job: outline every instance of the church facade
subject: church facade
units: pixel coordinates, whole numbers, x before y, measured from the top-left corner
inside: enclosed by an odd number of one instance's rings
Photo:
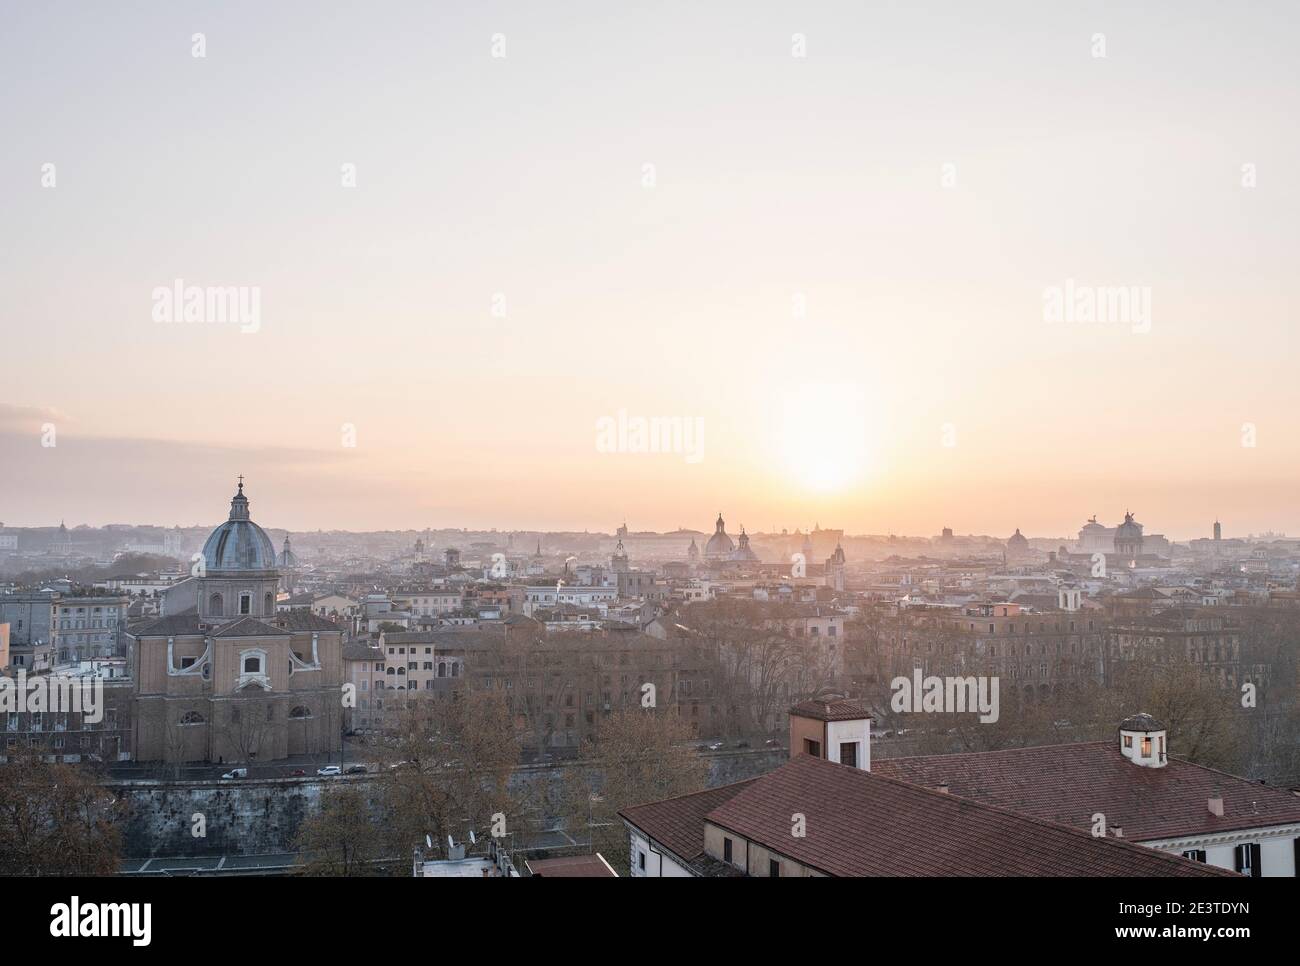
[[[277,557],[268,535],[251,518],[241,479],[226,522],[211,532],[194,575],[168,589],[161,619],[129,633],[134,686],[134,748],[137,761],[248,763],[279,760],[295,754],[324,754],[340,745],[342,728],[343,628],[306,610],[276,614],[276,597],[281,578]]]

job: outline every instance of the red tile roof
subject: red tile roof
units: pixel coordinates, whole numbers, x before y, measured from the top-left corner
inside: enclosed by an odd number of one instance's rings
[[[1104,814],[1108,829],[1120,827],[1126,840],[1154,840],[1300,822],[1300,797],[1282,789],[1256,783],[1170,756],[1164,768],[1140,767],[1122,756],[1115,742],[1107,741],[1025,748],[982,753],[873,760],[872,772],[933,789],[946,780],[951,795],[1004,807],[1025,815],[1089,830],[1094,812]],[[1225,814],[1219,818],[1208,811],[1207,801],[1222,796]]]
[[[1119,840],[1094,838],[1090,833],[1022,815],[847,766],[802,755],[729,795],[706,816],[709,822],[831,876],[1216,876],[1234,873]],[[792,815],[803,813],[807,832],[802,838],[792,835]],[[658,803],[658,809],[675,811],[671,803]],[[654,829],[639,826],[656,837]]]
[[[795,705],[789,710],[790,714],[822,721],[837,721],[863,719],[872,717],[863,704],[849,699],[836,698],[827,700],[812,699]]]
[[[650,836],[660,845],[672,852],[686,863],[695,861],[704,854],[704,817],[713,809],[759,779],[749,779],[742,781],[648,804],[633,806],[620,810],[619,815]]]
[[[600,854],[596,854],[559,857],[544,859],[528,859],[525,864],[532,875],[542,877],[575,877],[586,878],[617,877],[617,875]]]

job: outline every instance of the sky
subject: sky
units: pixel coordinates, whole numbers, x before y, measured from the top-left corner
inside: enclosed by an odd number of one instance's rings
[[[707,529],[720,509],[733,529],[836,527],[856,532],[1070,535],[1092,514],[1113,527],[1130,508],[1149,530],[1181,538],[1266,530],[1300,532],[1296,357],[1300,112],[1295,66],[1300,16],[1289,4],[1160,3],[947,3],[381,3],[8,3],[0,39],[0,345],[0,521],[12,525],[215,522],[243,473],[258,522],[291,530],[431,527]],[[257,312],[224,322],[204,297],[230,286]],[[1090,319],[1078,305],[1121,290],[1132,299]],[[635,428],[653,419],[678,421],[664,448]],[[197,316],[185,320],[186,286],[199,293]],[[169,317],[166,299],[179,283],[183,301]]]

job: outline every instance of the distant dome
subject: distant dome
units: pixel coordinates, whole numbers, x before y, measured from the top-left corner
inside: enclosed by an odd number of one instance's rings
[[[705,546],[704,554],[707,559],[723,559],[729,556],[735,549],[735,544],[725,531],[725,523],[720,513],[716,522],[715,533],[710,537]]]
[[[274,571],[276,567],[276,555],[271,541],[265,532],[249,518],[248,499],[244,496],[242,480],[237,493],[232,499],[229,519],[211,533],[204,545],[202,553],[208,573],[239,571]]]
[[[1009,547],[1018,547],[1022,548],[1028,546],[1028,541],[1017,528],[1014,534],[1007,541]]]
[[[293,569],[298,567],[299,563],[297,558],[291,547],[289,535],[286,534],[283,544],[283,548],[276,561],[281,569]],[[417,540],[417,551],[422,551],[422,546]]]
[[[758,562],[759,558],[749,545],[749,538],[742,525],[742,530],[739,539],[739,545],[731,555],[731,559],[740,562]]]
[[[1117,528],[1116,535],[1117,540],[1127,537],[1138,539],[1142,537],[1143,529],[1142,525],[1136,522],[1131,512],[1126,512],[1124,522]]]

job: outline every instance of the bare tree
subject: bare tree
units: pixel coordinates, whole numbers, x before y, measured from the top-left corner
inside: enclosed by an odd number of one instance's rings
[[[301,853],[303,874],[314,876],[362,876],[396,872],[402,865],[397,859],[385,863],[385,858],[401,855],[376,823],[376,814],[361,786],[349,786],[340,789],[332,788],[324,795],[320,812],[304,821],[299,829],[295,846]]]
[[[98,774],[85,766],[49,761],[50,751],[41,747],[26,746],[10,749],[7,763],[0,767],[0,875],[110,875],[119,872],[122,847],[120,825],[123,812],[120,802],[100,784]]]
[[[586,767],[573,769],[566,778],[565,807],[571,830],[587,829],[592,851],[600,851],[616,868],[629,869],[629,843],[627,830],[617,815],[618,809],[702,790],[707,786],[708,764],[689,743],[691,727],[674,712],[637,711],[616,712],[603,720],[595,738],[584,747]]]
[[[449,835],[462,840],[469,830],[489,834],[504,823],[508,832],[520,817],[510,795],[510,777],[519,759],[519,742],[514,720],[501,693],[478,691],[451,698],[410,695],[385,746],[384,795],[392,833],[409,850],[429,836],[442,844]]]

